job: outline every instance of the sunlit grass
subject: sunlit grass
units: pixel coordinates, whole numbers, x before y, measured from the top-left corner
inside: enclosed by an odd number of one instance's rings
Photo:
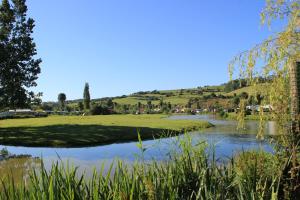
[[[0,143],[8,145],[35,146],[59,146],[63,147],[86,146],[91,146],[119,142],[123,142],[137,139],[136,131],[139,130],[143,139],[151,139],[154,137],[159,137],[162,132],[171,132],[175,135],[187,131],[197,130],[212,126],[208,122],[188,120],[171,120],[167,119],[167,115],[102,115],[98,116],[51,116],[46,118],[16,119],[4,120],[0,121]]]

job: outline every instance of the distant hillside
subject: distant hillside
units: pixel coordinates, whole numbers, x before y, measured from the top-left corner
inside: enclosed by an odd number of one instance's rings
[[[233,94],[239,95],[244,92],[245,92],[249,95],[256,95],[258,93],[262,93],[263,95],[263,88],[267,86],[269,84],[267,83],[261,83],[263,84],[259,84],[255,86],[249,86],[238,89],[228,93],[226,93],[226,95],[231,96],[235,95]]]
[[[139,102],[143,105],[147,105],[151,100],[151,104],[156,107],[158,105],[162,102],[173,105],[171,107],[177,106],[181,107],[196,108],[208,108],[210,109],[218,107],[219,108],[232,108],[233,104],[233,96],[238,96],[245,92],[250,96],[255,96],[258,91],[263,94],[262,89],[267,83],[259,83],[256,87],[252,86],[247,86],[247,81],[243,80],[240,83],[238,80],[234,80],[227,83],[215,86],[206,86],[194,88],[184,89],[163,90],[143,91],[138,92],[128,95],[119,96],[115,97],[108,97],[95,99],[91,100],[92,104],[97,104],[106,105],[106,104],[110,98],[119,109],[123,109],[122,105],[123,106],[134,109]],[[71,100],[67,101],[67,105],[74,110],[78,109],[78,102],[82,101],[82,99],[78,99],[76,100]]]

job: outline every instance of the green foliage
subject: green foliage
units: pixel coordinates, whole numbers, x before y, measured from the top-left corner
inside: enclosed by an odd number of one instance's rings
[[[131,166],[126,165],[123,161],[115,161],[105,172],[103,164],[99,173],[95,170],[91,178],[88,179],[84,174],[78,174],[78,168],[68,165],[53,164],[52,168],[48,172],[42,163],[40,170],[33,170],[30,175],[30,179],[26,183],[15,185],[13,180],[4,182],[0,186],[0,199],[79,199],[113,199],[176,199],[209,199],[213,200],[220,199],[265,199],[278,198],[277,189],[277,185],[280,174],[275,173],[270,176],[266,175],[265,179],[256,179],[257,175],[248,173],[249,169],[245,169],[238,165],[236,167],[234,159],[230,164],[218,164],[213,153],[210,155],[205,153],[206,144],[202,142],[193,145],[190,138],[186,135],[185,139],[178,139],[175,141],[177,145],[176,151],[170,151],[170,159],[163,162],[156,161],[146,162],[136,162]],[[140,139],[137,145],[143,152],[147,150]],[[251,181],[246,182],[240,177],[249,177]],[[250,171],[259,171],[254,164]]]
[[[89,110],[90,108],[90,103],[91,101],[89,89],[89,84],[87,83],[85,83],[83,96],[83,100],[84,108],[85,110]]]
[[[2,148],[0,151],[0,155],[5,156],[7,156],[9,153],[7,149],[8,148]]]
[[[232,101],[233,101],[234,106],[237,108],[240,102],[240,97],[236,96],[235,96]]]
[[[281,32],[275,33],[274,36],[264,41],[248,51],[243,52],[235,57],[229,65],[229,71],[232,79],[234,69],[237,65],[239,68],[239,77],[248,80],[249,84],[255,87],[258,84],[260,75],[266,78],[272,76],[272,78],[261,91],[253,95],[255,96],[259,93],[265,95],[260,103],[272,105],[272,119],[277,123],[277,134],[281,136],[277,138],[278,146],[286,148],[279,148],[281,154],[285,154],[284,160],[292,159],[292,166],[285,170],[286,177],[281,182],[282,188],[281,192],[285,193],[285,199],[297,199],[300,194],[300,186],[299,147],[300,140],[299,133],[299,120],[300,115],[298,105],[293,107],[294,102],[299,102],[299,95],[297,94],[299,89],[299,78],[295,70],[296,63],[300,61],[300,0],[266,0],[266,6],[261,15],[261,22],[270,26],[272,21],[279,19],[285,19],[286,25]],[[262,131],[264,125],[263,110],[261,107],[260,112],[260,117],[261,121],[259,131],[257,138],[263,138]],[[240,109],[241,111],[238,118],[241,124],[244,119],[242,111],[245,109]],[[291,124],[298,126],[292,129],[288,126]],[[262,67],[256,65],[259,63],[263,63]]]
[[[219,116],[223,118],[227,118],[228,117],[228,113],[223,111],[222,109],[219,113]]]
[[[247,81],[245,80],[240,79],[242,80],[232,80],[225,84],[225,86],[224,91],[227,92],[231,92],[240,88],[248,86],[247,85]]]
[[[93,105],[90,111],[90,114],[93,115],[105,115],[112,114],[108,106],[96,104],[94,105]]]
[[[0,75],[1,84],[0,89],[0,102],[1,108],[7,107],[12,108],[23,108],[29,105],[34,97],[34,93],[29,91],[28,88],[34,87],[37,85],[36,81],[40,72],[40,67],[41,59],[36,59],[36,45],[33,40],[32,35],[35,24],[33,19],[27,17],[27,7],[24,0],[15,0],[13,1],[3,0],[0,6],[0,68],[1,66]]]
[[[66,98],[66,94],[64,93],[59,93],[58,96],[58,101],[60,105],[61,110],[64,111],[66,106],[65,104]]]
[[[114,104],[111,98],[109,98],[107,102],[107,107],[114,109],[112,108],[114,108]]]
[[[238,177],[239,178],[241,182],[252,182],[256,180],[254,179],[260,179],[262,182],[271,181],[273,177],[278,175],[279,173],[280,175],[280,162],[276,156],[270,153],[268,153],[262,150],[256,151],[251,150],[253,151],[250,151],[242,152],[235,156],[234,161],[235,170],[236,170]]]
[[[78,102],[77,106],[78,106],[79,111],[83,111],[84,110],[84,106],[82,102],[80,102],[82,101]]]

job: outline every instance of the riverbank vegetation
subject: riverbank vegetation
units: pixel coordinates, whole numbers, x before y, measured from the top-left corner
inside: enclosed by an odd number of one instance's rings
[[[259,76],[268,77],[272,76],[272,78],[264,88],[263,86],[261,91],[264,95],[262,101],[262,105],[266,103],[270,104],[272,118],[276,123],[276,133],[281,136],[276,143],[281,147],[278,151],[281,156],[281,162],[288,160],[292,161],[282,169],[283,177],[280,181],[283,186],[284,195],[281,199],[299,199],[300,193],[300,114],[299,100],[300,82],[299,76],[300,70],[300,10],[300,4],[299,0],[293,0],[289,1],[285,0],[277,1],[273,1],[266,1],[266,6],[261,13],[261,20],[262,24],[266,24],[270,27],[280,20],[284,21],[284,28],[267,39],[256,45],[252,48],[237,55],[233,58],[229,65],[229,71],[231,78],[238,76],[248,80],[249,84],[254,87],[259,84]],[[238,128],[244,128],[245,113],[247,105],[249,99],[245,98],[240,99],[239,105],[238,120],[239,121]],[[263,139],[264,119],[264,109],[259,110],[260,119],[259,132],[257,136],[258,139]]]
[[[167,119],[168,115],[100,115],[96,116],[50,116],[46,118],[16,119],[0,120],[0,143],[7,145],[55,147],[69,147],[92,146],[119,142],[132,141],[137,141],[137,131],[140,132],[142,139],[151,139],[167,133],[174,135],[188,131],[197,130],[210,127],[212,124],[203,121],[183,120],[177,121]]]
[[[40,102],[41,93],[35,94],[30,90],[37,85],[36,81],[41,71],[40,66],[41,60],[36,58],[37,48],[32,37],[35,21],[27,16],[26,0],[2,0],[0,12],[0,27],[1,65],[0,110],[8,112],[8,109],[29,108],[51,114],[57,112],[63,115],[74,113],[81,116],[51,116],[47,118],[0,120],[0,143],[6,145],[61,147],[78,147],[138,140],[137,131],[143,140],[171,133],[175,134],[211,126],[208,122],[178,120],[174,121],[165,119],[165,115],[139,115],[141,114],[176,113],[221,112],[225,113],[236,112],[239,123],[238,128],[244,130],[244,122],[247,112],[258,113],[260,121],[258,139],[263,139],[265,112],[269,112],[276,123],[276,130],[279,137],[274,139],[276,152],[272,155],[265,152],[243,152],[233,157],[229,163],[219,163],[212,154],[208,156],[203,145],[192,145],[189,139],[179,141],[178,150],[169,154],[169,159],[163,162],[153,161],[149,163],[137,162],[130,167],[120,161],[110,167],[109,173],[98,172],[90,179],[78,174],[76,168],[55,164],[49,172],[42,165],[40,170],[32,170],[29,179],[20,179],[20,185],[13,178],[0,178],[0,199],[298,199],[300,195],[300,108],[299,101],[300,81],[298,76],[300,72],[300,0],[266,0],[266,7],[261,14],[261,22],[270,25],[273,20],[285,18],[286,25],[283,30],[248,51],[244,51],[233,59],[229,66],[229,70],[232,80],[220,86],[203,86],[195,88],[163,91],[137,92],[133,94],[110,98],[90,99],[89,84],[85,85],[83,99],[68,101],[66,93],[60,93],[58,102]],[[146,151],[140,139],[138,146],[142,152]],[[110,115],[115,113],[127,115]],[[237,70],[239,74],[233,74]]]
[[[121,161],[117,161],[105,172],[104,167],[100,172],[94,171],[92,178],[87,178],[83,175],[78,174],[76,167],[65,166],[57,164],[53,165],[51,170],[47,171],[42,165],[40,170],[31,171],[30,176],[26,183],[16,185],[13,180],[0,183],[0,199],[101,199],[213,199],[277,199],[281,174],[279,165],[274,155],[264,152],[245,152],[238,155],[227,163],[220,163],[215,158],[213,152],[209,155],[205,151],[206,145],[202,142],[192,145],[190,138],[178,140],[178,149],[171,152],[168,160],[161,162],[154,160],[150,162],[143,162],[143,157],[140,157],[140,162],[136,162],[132,166],[128,166]],[[141,151],[145,150],[141,141],[139,142]]]

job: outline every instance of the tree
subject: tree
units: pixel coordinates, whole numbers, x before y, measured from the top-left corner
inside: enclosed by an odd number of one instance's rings
[[[127,112],[129,108],[129,106],[125,104],[123,104],[122,107],[124,113],[128,113]]]
[[[148,112],[151,112],[152,108],[152,104],[151,100],[148,100],[147,102],[147,106]]]
[[[256,96],[256,100],[259,106],[260,104],[261,106],[262,99],[263,101],[263,96],[261,94],[257,94]]]
[[[111,98],[109,98],[107,102],[107,107],[113,109],[114,108],[114,104]]]
[[[79,111],[83,111],[84,107],[83,103],[81,101],[79,102],[78,103],[78,107]]]
[[[159,104],[160,108],[162,108],[164,102],[163,99],[160,99]]]
[[[240,98],[237,96],[235,96],[232,101],[234,102],[232,102],[236,109],[238,107],[240,102]]]
[[[248,99],[248,103],[247,101],[248,105],[255,105],[257,103],[254,97],[254,96],[251,95]]]
[[[63,93],[59,93],[58,97],[58,101],[60,105],[61,110],[63,111],[65,108],[66,95]]]
[[[103,114],[103,107],[100,105],[96,105],[98,104],[94,105],[93,105],[90,111],[91,114],[94,115],[99,115]]]
[[[140,112],[141,114],[141,109],[142,105],[141,102],[138,102],[137,106],[139,114]]]
[[[168,103],[168,107],[169,111],[172,109],[172,105],[169,101]]]
[[[240,97],[244,99],[248,99],[249,96],[247,92],[242,92],[240,95]]]
[[[42,110],[47,111],[52,111],[53,109],[53,105],[48,103],[42,103],[41,108]]]
[[[187,105],[186,106],[187,108],[191,108],[193,103],[193,99],[190,98],[188,101]]]
[[[28,106],[34,97],[34,93],[27,89],[37,85],[36,81],[40,72],[41,72],[40,67],[41,59],[36,59],[36,45],[33,40],[32,35],[35,24],[33,19],[27,17],[27,7],[24,0],[15,0],[11,1],[6,0],[2,0],[2,4],[0,6],[0,77],[0,103],[1,107],[20,108]]]
[[[90,108],[90,99],[89,84],[87,83],[85,83],[84,91],[83,95],[83,99],[84,109],[89,110]]]
[[[180,91],[179,95],[183,95],[184,91],[184,89],[180,89]]]
[[[199,101],[197,101],[196,107],[197,109],[201,109],[201,106]]]
[[[248,79],[249,85],[252,85],[256,92],[259,85],[259,74],[269,82],[261,88],[264,91],[260,91],[265,97],[261,100],[273,106],[272,113],[272,118],[276,121],[278,134],[280,137],[277,138],[278,144],[283,150],[279,155],[285,155],[284,160],[287,163],[283,171],[283,175],[280,186],[280,192],[286,199],[297,199],[300,195],[300,166],[299,162],[300,134],[300,118],[299,101],[300,81],[299,77],[300,69],[299,63],[300,59],[300,4],[299,0],[267,0],[265,9],[261,12],[261,19],[262,23],[271,26],[273,21],[279,19],[286,19],[287,24],[283,30],[277,33],[272,37],[255,46],[251,49],[243,52],[235,57],[229,65],[230,76],[233,77],[233,70],[237,65],[240,69],[239,77]],[[263,139],[264,122],[261,119],[260,130],[257,137]],[[263,116],[263,109],[260,109],[260,115]],[[292,124],[291,128],[287,128],[287,124]],[[263,63],[262,68],[256,65]],[[242,117],[240,120],[243,121]]]
[[[42,99],[41,99],[43,95],[44,94],[40,92],[36,94],[35,94],[31,102],[32,105],[37,106],[41,106],[42,102]]]

